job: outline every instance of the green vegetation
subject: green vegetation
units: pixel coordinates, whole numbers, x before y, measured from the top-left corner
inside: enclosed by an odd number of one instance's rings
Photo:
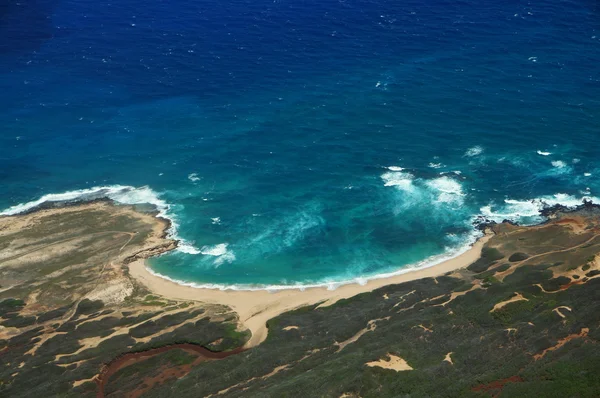
[[[481,256],[478,260],[468,267],[469,270],[478,273],[482,272],[486,270],[498,260],[499,260],[505,257],[499,250],[495,248],[486,247],[483,248]]]
[[[218,394],[224,397],[358,397],[490,397],[551,396],[562,397],[600,397],[600,310],[600,270],[594,260],[600,251],[600,222],[596,213],[588,211],[584,215],[570,214],[569,219],[581,218],[589,228],[574,234],[567,221],[531,228],[502,224],[494,226],[497,235],[484,247],[481,258],[461,272],[388,286],[319,308],[319,304],[290,311],[268,321],[268,339],[258,347],[218,360],[209,360],[172,344],[187,343],[208,347],[214,352],[231,350],[246,343],[249,333],[239,329],[235,315],[223,307],[171,300],[150,294],[138,285],[127,299],[117,303],[85,298],[85,294],[105,280],[99,278],[106,266],[116,263],[116,254],[129,238],[140,245],[150,233],[148,225],[132,216],[111,219],[100,211],[83,215],[85,223],[70,213],[23,233],[38,247],[73,235],[87,243],[68,255],[39,264],[9,262],[0,269],[0,276],[15,282],[11,288],[0,293],[0,324],[8,331],[0,340],[0,396],[23,397],[35,396],[95,397],[98,389],[92,379],[106,364],[127,353],[137,353],[138,359],[116,371],[105,384],[105,395],[117,397],[139,392],[144,397],[198,397]],[[401,357],[413,370],[398,371],[365,364],[385,359],[389,353]],[[134,228],[138,235],[103,235],[109,230],[130,231]],[[0,248],[23,241],[1,238]],[[52,232],[55,224],[64,223],[67,232]],[[125,278],[115,266],[111,278]],[[586,277],[572,276],[581,266]],[[97,246],[93,253],[84,249],[92,242]],[[155,354],[147,353],[151,348],[163,348]]]
[[[344,300],[331,307],[317,308],[313,306],[286,313],[268,322],[269,336],[259,347],[221,361],[197,364],[185,378],[156,386],[144,395],[150,397],[173,396],[189,397],[209,395],[231,387],[223,397],[291,397],[308,395],[323,397],[357,396],[364,397],[423,397],[440,396],[457,397],[479,396],[526,397],[531,395],[592,397],[600,396],[600,379],[596,376],[600,368],[600,311],[600,278],[588,279],[585,283],[573,284],[569,278],[560,274],[574,265],[583,263],[592,252],[600,252],[600,240],[593,241],[586,248],[548,256],[542,254],[557,247],[573,247],[591,238],[591,231],[584,236],[573,235],[549,224],[550,231],[499,226],[503,231],[516,232],[492,239],[493,248],[485,248],[483,257],[468,268],[470,272],[457,279],[446,276],[385,287],[371,293]],[[524,253],[521,245],[527,245],[527,252],[540,256],[527,262],[500,279],[497,274],[511,269],[508,262],[493,268],[504,257],[502,253]],[[389,352],[406,360],[413,370],[400,372],[364,365],[385,357]],[[376,328],[338,352],[337,343],[349,340],[376,318]],[[573,338],[560,348],[548,351],[568,336],[578,336],[587,327],[589,334]],[[495,305],[515,297],[517,292],[526,299],[510,302],[492,312]],[[451,292],[469,292],[448,302]],[[512,254],[513,262],[523,261],[524,256]],[[286,369],[272,375],[273,369],[285,365]],[[450,352],[453,364],[443,361]],[[554,309],[568,306],[559,313]],[[283,330],[292,325],[298,329]],[[480,285],[472,291],[473,284]]]
[[[152,217],[134,213],[126,207],[84,205],[62,210],[57,214],[49,214],[31,222],[29,228],[13,228],[10,218],[0,218],[0,246],[8,248],[17,255],[0,261],[0,279],[5,287],[0,293],[0,365],[0,396],[21,397],[95,397],[98,389],[95,382],[75,383],[88,380],[99,374],[104,365],[126,353],[185,342],[209,347],[214,351],[227,350],[245,344],[248,333],[236,332],[237,320],[235,314],[220,306],[210,306],[192,302],[175,301],[152,295],[136,284],[132,293],[122,301],[113,302],[110,295],[102,295],[105,286],[133,283],[121,266],[124,259],[145,249],[154,250],[163,246],[170,247],[171,242],[159,239],[147,241],[152,234],[157,221]],[[165,357],[165,366],[189,366],[194,357],[183,352]],[[58,255],[47,258],[40,256],[28,257],[28,253],[43,253],[50,246],[60,248],[67,243]],[[34,216],[22,216],[22,221]]]
[[[530,257],[525,253],[520,252],[516,252],[509,257],[508,261],[511,262],[518,262],[526,260],[526,259]]]

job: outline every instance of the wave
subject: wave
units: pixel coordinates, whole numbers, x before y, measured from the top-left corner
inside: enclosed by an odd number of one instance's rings
[[[447,176],[438,177],[433,179],[428,179],[416,178],[413,174],[403,171],[390,171],[381,175],[381,178],[384,182],[384,186],[389,187],[394,187],[405,194],[401,197],[402,207],[405,208],[419,204],[423,205],[434,204],[450,204],[461,205],[466,195],[463,191],[461,183],[454,178]]]
[[[250,233],[251,236],[237,243],[235,247],[241,247],[247,250],[247,255],[257,259],[270,254],[279,253],[290,247],[322,230],[326,226],[326,221],[321,215],[321,205],[316,202],[308,204],[302,208],[275,218],[266,223],[261,223],[254,229]]]
[[[484,150],[483,147],[479,146],[475,146],[468,149],[467,150],[464,155],[464,156],[469,157],[474,157],[479,155],[483,153]]]
[[[108,198],[122,204],[150,204],[156,207],[157,216],[172,221],[168,236],[179,241],[177,250],[184,253],[215,257],[212,263],[216,266],[235,261],[236,256],[227,243],[197,248],[177,235],[177,219],[170,213],[171,206],[149,187],[138,187],[115,185],[43,195],[40,199],[10,207],[0,213],[5,216],[21,214],[32,210],[46,203],[73,203]],[[355,283],[364,284],[370,280],[386,278],[433,266],[458,256],[468,250],[482,233],[474,229],[468,236],[449,236],[453,247],[447,247],[443,253],[403,267],[395,271],[354,277],[329,278],[315,282],[288,284],[224,284],[198,283],[174,279],[149,269],[152,274],[184,286],[199,288],[226,290],[260,290],[275,291],[291,289],[303,290],[308,288],[319,287],[334,289],[342,285]],[[394,171],[381,176],[387,186],[395,187],[403,194],[408,183],[397,183],[406,179],[412,187],[411,193],[418,202],[411,201],[410,205],[421,204],[429,206],[433,203],[439,205],[443,214],[454,214],[451,204],[457,204],[462,210],[465,196],[461,183],[452,177],[444,176],[428,180],[415,178],[412,174],[402,171]],[[506,199],[500,204],[491,203],[480,208],[480,214],[492,221],[501,222],[506,219],[524,224],[536,224],[546,219],[539,214],[541,210],[559,204],[572,209],[582,204],[585,199],[600,204],[600,198],[588,195],[581,197],[560,193],[527,200]],[[283,225],[294,226],[281,235],[279,245],[288,246],[301,239],[308,230],[321,226],[324,222],[315,211],[303,211],[291,218],[276,224],[274,229],[269,230],[253,240],[255,244],[271,235],[275,229],[281,233]],[[463,214],[469,221],[473,221],[477,216],[470,214]],[[433,210],[432,216],[437,217],[440,210]]]
[[[371,280],[384,279],[403,274],[431,267],[460,256],[470,249],[473,245],[483,234],[479,231],[473,231],[467,238],[462,245],[454,248],[448,248],[444,253],[430,257],[414,264],[406,265],[402,268],[395,271],[357,277],[356,278],[335,280],[332,278],[325,280],[312,283],[280,284],[235,284],[199,283],[176,279],[157,272],[146,266],[146,270],[153,275],[183,286],[201,289],[244,291],[266,291],[273,292],[285,290],[298,290],[302,291],[312,288],[326,288],[331,291],[343,285],[354,284],[364,285]]]
[[[396,172],[406,170],[402,167],[396,166],[390,166],[386,168],[388,169],[388,170]]]
[[[442,203],[462,203],[465,196],[462,189],[462,185],[457,181],[447,176],[443,176],[432,180],[426,181],[425,184],[432,190],[437,192],[438,194],[437,202]]]
[[[387,168],[394,171],[387,172],[381,175],[385,186],[393,186],[404,190],[408,190],[412,189],[414,177],[411,173],[403,172],[404,169],[402,168],[391,166],[393,167]]]
[[[596,197],[590,196],[576,197],[572,195],[561,193],[527,200],[521,200],[505,199],[503,204],[499,205],[491,204],[485,206],[480,209],[482,215],[491,221],[500,222],[507,220],[527,225],[535,224],[546,220],[540,213],[544,209],[557,205],[561,205],[573,209],[583,204],[584,200],[600,203],[600,199]]]
[[[553,153],[545,151],[537,150],[537,154],[538,154],[542,156],[548,156],[552,154]]]
[[[169,220],[171,224],[166,234],[171,238],[178,241],[177,251],[189,254],[201,254],[201,251],[194,247],[191,243],[180,237],[177,233],[178,225],[176,217],[171,213],[171,205],[161,199],[157,193],[147,186],[139,187],[116,185],[110,186],[103,186],[86,189],[76,190],[55,194],[47,194],[36,200],[29,202],[16,205],[2,211],[0,215],[7,216],[12,216],[28,212],[48,203],[66,204],[90,201],[107,198],[121,204],[131,205],[142,204],[149,204],[154,206],[157,212],[157,217],[163,218]]]
[[[560,160],[556,160],[551,162],[552,166],[559,169],[566,168],[567,166],[565,162]]]
[[[447,247],[442,254],[429,257],[419,262],[404,266],[396,271],[360,276],[344,279],[336,280],[332,278],[312,283],[278,284],[233,284],[199,283],[175,279],[154,271],[146,266],[147,271],[156,276],[184,286],[202,289],[245,291],[261,291],[304,290],[312,288],[325,288],[332,290],[344,285],[356,283],[362,285],[366,284],[369,280],[383,279],[431,267],[459,256],[469,250],[478,239],[483,236],[481,231],[473,230],[462,242],[453,247]],[[555,205],[562,205],[568,208],[575,208],[583,204],[583,200],[589,200],[595,203],[600,203],[600,198],[589,196],[578,198],[571,195],[560,193],[529,200],[520,200],[506,199],[502,206],[489,205],[481,208],[481,214],[493,221],[501,222],[507,219],[513,221],[522,221],[529,220],[528,224],[535,224],[545,220],[539,211]],[[461,237],[450,233],[447,237],[454,242],[458,242]],[[460,192],[454,184],[450,184],[451,190],[454,194]],[[475,221],[478,216],[473,216],[471,220]]]
[[[200,250],[200,254],[217,257],[216,258],[213,263],[217,266],[221,265],[226,262],[231,263],[235,261],[236,257],[234,253],[228,249],[228,243],[223,243],[213,246],[205,246]]]
[[[199,177],[197,173],[192,173],[188,175],[188,179],[193,182],[196,182],[202,180],[202,177]]]

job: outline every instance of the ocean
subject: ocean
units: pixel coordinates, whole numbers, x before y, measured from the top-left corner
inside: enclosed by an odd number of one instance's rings
[[[16,214],[47,201],[110,198],[121,203],[151,203],[172,222],[171,236],[182,240],[178,250],[149,261],[153,272],[183,283],[208,287],[244,289],[274,289],[346,283],[427,266],[464,251],[479,236],[472,223],[479,216],[530,224],[542,221],[539,209],[557,203],[574,206],[600,193],[600,4],[589,0],[507,1],[271,0],[173,1],[7,0],[0,6],[0,204],[1,214]]]

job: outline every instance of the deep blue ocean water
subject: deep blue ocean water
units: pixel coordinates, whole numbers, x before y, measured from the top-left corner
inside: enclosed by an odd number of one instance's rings
[[[107,196],[124,203],[151,202],[176,223],[172,233],[183,240],[179,251],[151,260],[152,270],[175,279],[200,284],[248,286],[306,284],[348,280],[422,266],[457,253],[476,237],[471,223],[476,215],[533,223],[543,202],[576,205],[585,197],[595,198],[600,186],[600,5],[592,0],[503,1],[377,0],[372,1],[256,0],[191,1],[5,0],[0,6],[0,205],[8,215],[32,206],[31,201]]]

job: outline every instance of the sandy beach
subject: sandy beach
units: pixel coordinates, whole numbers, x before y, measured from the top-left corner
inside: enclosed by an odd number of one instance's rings
[[[475,261],[480,257],[482,248],[492,235],[488,234],[476,242],[470,249],[458,256],[433,266],[382,279],[373,279],[364,284],[351,284],[343,285],[334,290],[329,290],[325,288],[310,288],[303,290],[293,289],[270,292],[265,290],[255,291],[240,291],[197,288],[181,285],[155,275],[148,271],[144,260],[138,260],[129,264],[130,275],[152,291],[167,298],[199,301],[203,302],[227,305],[237,312],[241,323],[252,332],[252,336],[246,345],[247,349],[257,345],[266,340],[267,332],[266,321],[284,312],[305,306],[322,302],[321,306],[329,306],[341,299],[348,298],[364,292],[369,292],[387,285],[397,284],[418,279],[437,276],[466,267]]]

